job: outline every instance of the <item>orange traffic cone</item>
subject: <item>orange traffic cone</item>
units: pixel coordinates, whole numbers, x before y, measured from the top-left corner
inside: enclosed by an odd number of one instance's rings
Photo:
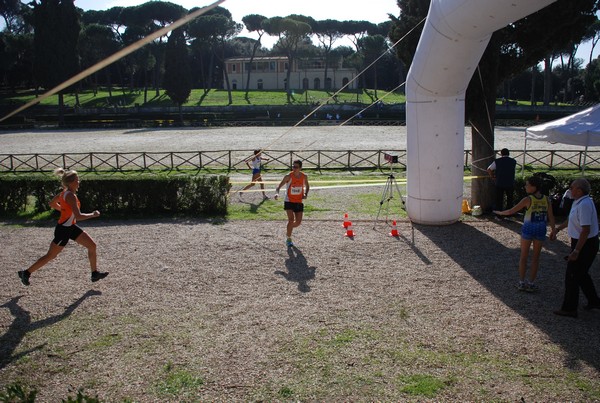
[[[392,228],[390,233],[389,234],[390,236],[395,237],[399,237],[399,234],[397,229],[396,220],[393,220],[392,223]]]
[[[354,233],[352,229],[352,224],[350,223],[347,228],[345,236],[351,238],[355,237],[354,236]]]
[[[470,207],[467,199],[463,199],[462,204],[462,212],[463,214],[467,214],[471,213],[471,207]]]
[[[346,213],[345,212],[344,217],[343,227],[346,228],[351,225],[351,222],[350,222],[348,217],[348,213]]]

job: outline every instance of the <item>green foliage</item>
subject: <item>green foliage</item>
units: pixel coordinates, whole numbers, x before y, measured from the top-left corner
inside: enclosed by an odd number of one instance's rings
[[[41,212],[49,210],[49,202],[55,194],[60,191],[60,185],[56,178],[37,174],[25,174],[27,175],[4,176],[0,178],[0,215],[11,213],[13,214],[27,210],[30,196],[34,198],[33,212]]]
[[[5,387],[5,392],[0,392],[0,402],[5,403],[34,403],[37,394],[37,390],[29,391],[19,383],[14,383]]]
[[[586,68],[586,73],[584,79],[585,86],[586,92],[589,97],[593,99],[600,99],[600,59],[595,59],[588,64]]]
[[[0,403],[35,403],[38,391],[36,390],[28,391],[27,388],[19,383],[14,383],[5,387],[5,392],[0,392]],[[85,394],[81,387],[77,392],[76,398],[69,396],[65,399],[61,399],[61,402],[66,403],[101,403],[97,396],[91,397]]]
[[[282,387],[278,392],[279,397],[286,399],[288,399],[292,397],[293,395],[293,391],[291,388],[287,387]]]
[[[35,60],[35,76],[44,87],[50,89],[76,74],[79,70],[79,62],[77,50],[77,45],[80,29],[79,15],[73,1],[58,1],[40,0],[39,4],[34,2],[34,20],[35,34],[34,38]]]
[[[175,370],[172,363],[168,363],[164,369],[165,375],[164,379],[159,382],[156,387],[159,394],[164,395],[170,395],[177,396],[191,392],[203,386],[205,382],[201,377],[196,376],[185,370]]]
[[[95,177],[85,176],[82,180],[78,195],[82,204],[81,209],[85,212],[99,209],[104,216],[144,216],[159,214],[225,215],[227,211],[227,193],[230,187],[228,178],[224,176],[200,176],[188,175],[166,176],[151,175],[145,176],[99,176]],[[48,202],[60,191],[58,181],[51,176],[33,175],[0,176],[0,215],[15,214],[25,211],[28,206],[28,198],[32,197],[35,201],[33,212],[41,212],[49,210]]]
[[[402,385],[400,391],[411,395],[427,397],[433,397],[446,386],[444,381],[430,375],[417,374],[399,378]]]
[[[560,194],[562,195],[569,187],[571,182],[576,179],[582,177],[578,171],[576,176],[569,173],[558,173],[548,172],[548,174],[554,177],[556,181],[554,188],[550,189],[549,195]],[[591,191],[590,195],[595,203],[597,211],[600,211],[600,177],[595,176],[593,177],[585,177],[591,185]],[[524,189],[525,182],[529,176],[534,174],[529,174],[522,177],[517,177],[515,181],[515,203],[527,195]]]
[[[77,394],[75,398],[68,396],[67,399],[60,400],[64,403],[100,403],[100,401],[97,396],[93,397],[88,396],[84,393],[82,388],[80,388],[77,392]]]
[[[191,69],[189,59],[188,51],[183,29],[176,29],[170,35],[167,43],[165,67],[165,76],[163,82],[165,88],[165,92],[174,103],[179,106],[183,105],[188,99],[190,95],[192,87]]]
[[[177,106],[162,90],[159,96],[144,102],[144,91],[125,89],[119,89],[121,94],[112,93],[112,98],[107,89],[98,89],[98,91],[84,90],[77,95],[82,108],[89,108],[108,107],[116,103],[128,107],[132,107],[137,104],[150,107]],[[330,100],[334,93],[326,91],[308,90],[293,90],[291,96],[291,104],[299,105],[313,104],[317,102],[335,104],[355,103],[369,105],[373,102],[373,91],[366,90],[357,94],[355,91],[345,91],[338,94],[335,100]],[[232,106],[265,105],[287,105],[287,96],[285,91],[272,91],[250,90],[246,99],[246,90],[232,91]],[[207,92],[201,89],[192,89],[189,97],[183,106],[229,106],[229,98],[226,90],[211,90]],[[9,105],[24,104],[34,99],[36,95],[32,92],[22,92],[17,95],[12,94],[0,99],[0,105]],[[398,93],[390,93],[385,99],[386,104],[396,104],[405,102],[405,95]],[[56,105],[58,101],[56,94],[43,100],[40,105]],[[73,106],[76,102],[75,94],[64,94],[64,103]],[[381,90],[378,97],[382,98]]]

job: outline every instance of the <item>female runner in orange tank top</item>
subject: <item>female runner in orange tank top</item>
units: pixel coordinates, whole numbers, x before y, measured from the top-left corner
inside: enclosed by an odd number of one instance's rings
[[[301,171],[302,163],[299,159],[293,162],[293,171],[286,175],[277,187],[276,192],[275,199],[278,198],[280,189],[285,183],[287,187],[284,202],[284,209],[287,213],[288,219],[286,235],[287,236],[286,243],[288,247],[294,246],[291,237],[293,229],[299,226],[302,221],[304,205],[302,201],[307,198],[310,189],[307,175]]]
[[[82,213],[80,210],[80,203],[76,195],[80,182],[77,172],[72,170],[66,171],[61,168],[55,169],[55,174],[61,177],[61,182],[64,190],[53,198],[49,204],[53,208],[61,213],[61,215],[55,228],[54,238],[50,245],[48,252],[26,270],[18,271],[18,275],[22,283],[26,286],[30,284],[29,279],[31,274],[55,258],[65,247],[69,240],[73,240],[88,249],[88,257],[91,268],[91,281],[94,282],[106,277],[108,272],[98,272],[97,267],[96,243],[86,232],[76,225],[76,222],[98,217],[101,213],[96,210],[91,213]]]

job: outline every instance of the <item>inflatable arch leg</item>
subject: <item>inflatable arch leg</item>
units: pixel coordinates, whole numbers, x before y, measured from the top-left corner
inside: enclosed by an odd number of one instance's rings
[[[550,4],[553,0],[432,0],[427,18],[413,62],[408,73],[406,86],[407,144],[407,210],[409,218],[416,223],[439,225],[454,223],[460,218],[463,196],[464,116],[464,100],[466,89],[493,32]]]

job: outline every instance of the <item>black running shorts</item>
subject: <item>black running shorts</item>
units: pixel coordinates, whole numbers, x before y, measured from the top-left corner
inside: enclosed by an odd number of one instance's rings
[[[288,202],[284,202],[284,210],[291,210],[294,212],[303,212],[304,208],[304,204],[302,203],[296,203]]]
[[[74,240],[84,231],[76,225],[66,226],[59,224],[55,228],[53,242],[60,246],[66,246],[69,240]]]

